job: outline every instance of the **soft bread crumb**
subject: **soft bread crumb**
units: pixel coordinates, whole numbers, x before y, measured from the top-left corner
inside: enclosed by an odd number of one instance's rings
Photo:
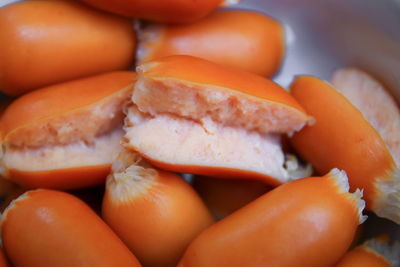
[[[88,144],[93,143],[95,138],[111,132],[118,127],[122,126],[123,117],[122,106],[129,98],[131,94],[131,85],[121,90],[92,105],[64,114],[60,114],[51,118],[41,120],[17,129],[9,133],[5,138],[4,144],[6,147],[23,149],[26,148],[39,148],[45,146],[54,146],[65,145],[80,142]]]
[[[400,112],[395,100],[380,83],[369,75],[362,71],[354,68],[343,68],[335,71],[332,78],[332,83],[336,89],[348,99],[354,106],[358,108],[368,122],[377,130],[390,151],[393,158],[398,166],[400,166]]]
[[[291,133],[300,130],[310,119],[300,111],[292,107],[282,104],[257,98],[234,90],[229,90],[215,86],[208,86],[171,79],[159,79],[148,78],[143,75],[138,75],[138,79],[136,83],[132,96],[132,102],[137,105],[140,111],[148,113],[153,116],[164,113],[168,113],[192,120],[201,121],[208,117],[215,122],[225,126],[243,128],[252,131],[258,131],[262,134],[271,133]],[[138,68],[138,72],[145,71]]]
[[[115,203],[120,204],[127,203],[133,199],[148,192],[148,190],[157,184],[155,179],[158,177],[158,173],[155,169],[151,168],[149,164],[145,163],[137,153],[126,151],[122,151],[112,165],[112,173],[107,177],[106,184],[107,190],[111,197],[109,198]]]
[[[390,219],[400,225],[400,169],[396,168],[391,174],[386,176],[386,178],[379,178],[375,180],[376,195],[373,208],[374,211],[378,216]]]
[[[123,149],[120,143],[124,134],[121,128],[109,133],[109,134],[94,138],[90,145],[82,141],[66,145],[45,146],[41,148],[33,149],[20,149],[8,148],[6,149],[0,165],[6,169],[16,169],[22,171],[37,171],[88,166],[94,166],[107,164],[111,164],[118,153]]]
[[[127,109],[127,115],[125,127],[127,143],[127,147],[135,148],[140,153],[151,159],[176,165],[196,166],[224,168],[255,172],[272,177],[282,182],[287,182],[289,178],[287,171],[283,168],[284,156],[280,144],[280,139],[278,135],[268,134],[261,134],[255,131],[248,131],[244,129],[222,126],[217,124],[213,124],[214,132],[207,131],[201,124],[191,120],[187,120],[167,114],[158,115],[154,117],[139,111],[136,106],[132,105]]]
[[[359,220],[359,224],[362,224],[367,218],[367,216],[363,215],[362,212],[364,210],[365,206],[365,202],[362,198],[363,194],[362,190],[358,189],[353,193],[349,193],[350,185],[349,187],[348,179],[347,175],[345,171],[334,168],[327,175],[328,179],[333,179],[339,190],[338,193],[345,194],[353,200],[358,211]]]

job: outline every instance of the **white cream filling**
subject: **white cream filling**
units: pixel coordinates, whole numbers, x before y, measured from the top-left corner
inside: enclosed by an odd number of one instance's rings
[[[236,170],[255,172],[273,177],[283,182],[288,181],[289,176],[284,167],[284,155],[281,149],[279,136],[271,134],[260,134],[254,131],[218,125],[211,120],[207,121],[207,129],[202,125],[193,121],[180,118],[166,114],[160,114],[155,117],[147,116],[139,111],[134,105],[127,110],[128,114],[125,127],[128,144],[135,148],[141,153],[154,160],[175,165],[198,166],[222,168],[228,168]]]
[[[118,129],[110,133],[110,134],[95,138],[91,144],[87,144],[83,142],[74,143],[67,145],[51,146],[47,146],[37,149],[16,149],[6,148],[2,161],[3,161],[3,166],[7,169],[16,169],[22,171],[38,171],[59,169],[66,168],[103,165],[106,164],[111,164],[119,152],[123,150],[122,146],[120,145],[123,135],[122,129]]]

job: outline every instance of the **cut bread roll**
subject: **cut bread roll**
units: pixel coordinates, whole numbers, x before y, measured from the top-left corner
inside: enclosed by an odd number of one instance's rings
[[[172,171],[192,173],[210,176],[238,178],[257,178],[275,185],[288,181],[290,177],[284,166],[284,154],[280,145],[280,134],[296,132],[312,120],[300,105],[283,89],[273,82],[256,75],[221,66],[202,59],[189,56],[172,56],[144,64],[137,68],[138,77],[132,97],[132,102],[126,110],[127,117],[125,122],[126,138],[126,147],[137,151],[156,166]]]
[[[109,73],[43,88],[27,94],[14,101],[6,110],[2,118],[0,127],[2,135],[3,154],[1,160],[4,176],[26,187],[34,188],[38,187],[66,189],[88,186],[104,182],[115,155],[121,151],[120,141],[123,135],[122,127],[123,117],[122,106],[129,99],[134,81],[135,73],[122,71]]]
[[[332,80],[334,87],[316,77],[304,76],[297,77],[290,87],[293,95],[304,107],[308,113],[315,117],[315,124],[306,127],[294,135],[291,141],[293,146],[302,158],[313,165],[317,172],[323,173],[334,167],[344,169],[349,177],[349,182],[352,189],[358,188],[363,189],[367,208],[381,217],[387,218],[400,224],[400,195],[399,146],[400,112],[394,100],[381,84],[369,75],[359,70],[351,68],[336,70]]]

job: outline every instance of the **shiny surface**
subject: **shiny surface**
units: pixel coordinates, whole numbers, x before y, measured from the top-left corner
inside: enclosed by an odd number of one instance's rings
[[[108,11],[128,17],[138,18],[173,23],[182,23],[194,21],[205,16],[213,10],[222,5],[223,0],[205,0],[197,1],[167,0],[111,0],[80,0],[90,5],[96,7],[102,10]]]
[[[316,171],[322,174],[335,167],[345,170],[348,175],[352,191],[360,188],[364,188],[364,197],[370,210],[376,211],[377,205],[377,196],[381,193],[376,191],[375,183],[378,178],[388,179],[394,168],[394,162],[383,140],[371,125],[367,122],[359,111],[331,86],[317,78],[306,76],[299,76],[291,86],[291,93],[303,106],[308,113],[315,118],[315,124],[307,126],[293,136],[291,140],[293,146],[302,158],[313,165]]]
[[[284,55],[284,33],[283,28],[280,22],[265,15],[258,12],[252,12],[237,10],[226,10],[222,11],[214,12],[203,19],[190,24],[177,25],[155,24],[151,24],[138,31],[138,38],[140,42],[138,46],[137,57],[138,64],[168,55],[182,54],[194,56],[206,59],[222,65],[234,67],[266,77],[270,77],[277,72],[279,68]]]
[[[0,9],[0,91],[10,95],[17,96],[41,87],[115,70],[122,70],[131,67],[134,61],[135,41],[135,35],[131,20],[92,9],[73,1],[23,1]]]
[[[279,187],[262,196],[203,231],[189,246],[180,262],[179,267],[222,266],[267,266],[292,267],[314,267],[331,266],[338,261],[349,247],[355,234],[359,221],[355,199],[345,192],[341,193],[344,188],[339,188],[333,174],[329,174],[322,179],[318,177],[305,178],[290,182]]]
[[[136,267],[141,266],[135,257],[117,236],[84,202],[73,196],[63,192],[42,189],[34,191],[30,191],[26,193],[10,205],[3,215],[2,220],[2,236],[5,250],[14,266],[57,266],[62,267],[73,266],[80,267],[95,266],[99,267],[118,266],[125,266]]]
[[[156,175],[154,179],[144,176],[130,176],[125,174],[124,179],[120,176],[116,179],[109,176],[103,201],[102,210],[102,216],[107,223],[136,256],[145,267],[174,267],[191,241],[203,230],[213,223],[211,215],[193,188],[176,174],[155,170]],[[141,185],[148,183],[149,187],[139,194],[135,195]],[[124,188],[122,192],[116,187]],[[146,178],[151,182],[145,182]]]
[[[110,170],[110,164],[102,164],[102,165],[71,168],[37,171],[32,172],[13,169],[8,170],[9,179],[22,186],[25,188],[45,188],[63,190],[68,189],[83,188],[91,186],[103,184]]]

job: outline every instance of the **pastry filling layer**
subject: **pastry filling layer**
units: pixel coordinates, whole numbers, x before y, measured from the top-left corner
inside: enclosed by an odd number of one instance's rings
[[[124,134],[121,128],[104,135],[94,138],[90,144],[82,141],[66,145],[59,145],[45,146],[40,148],[34,149],[29,148],[25,149],[5,148],[2,163],[7,169],[16,169],[22,171],[39,171],[88,166],[94,166],[107,164],[111,164],[119,152],[123,149],[120,143]]]
[[[198,166],[224,168],[255,172],[273,177],[283,182],[288,180],[288,174],[284,167],[284,155],[281,148],[279,136],[274,134],[262,134],[258,132],[244,129],[220,125],[209,119],[200,123],[168,114],[160,114],[155,117],[139,111],[136,106],[132,105],[127,110],[127,117],[125,127],[126,132],[125,136],[129,146],[134,148],[151,159],[176,165]]]

